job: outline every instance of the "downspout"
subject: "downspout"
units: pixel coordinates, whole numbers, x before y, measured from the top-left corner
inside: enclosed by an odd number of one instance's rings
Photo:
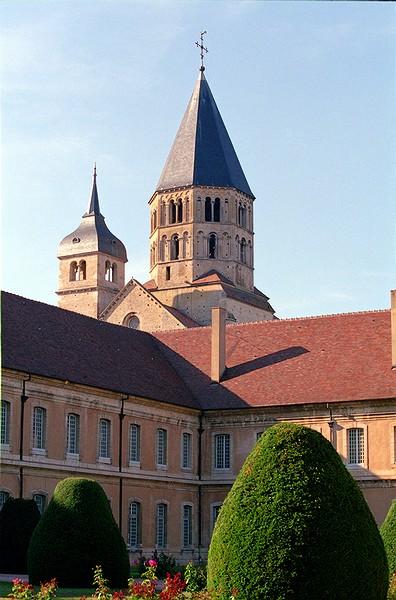
[[[122,450],[123,432],[122,423],[125,416],[124,411],[124,401],[128,399],[128,396],[121,398],[121,410],[119,414],[119,473],[122,473]],[[119,528],[122,533],[122,515],[123,493],[123,482],[122,477],[120,474],[119,483]]]
[[[197,471],[199,483],[198,488],[198,564],[201,565],[202,563],[201,551],[202,543],[202,487],[201,483],[202,479],[202,436],[204,431],[203,424],[203,412],[202,410],[199,417],[198,440],[198,471]]]
[[[25,404],[28,399],[28,396],[26,396],[26,390],[25,385],[27,381],[30,381],[32,375],[28,374],[28,380],[23,380],[22,385],[21,403],[20,420],[20,433],[19,456],[20,461],[22,464],[23,458],[23,452],[24,430],[24,410]],[[23,466],[21,465],[19,471],[19,498],[23,498]]]

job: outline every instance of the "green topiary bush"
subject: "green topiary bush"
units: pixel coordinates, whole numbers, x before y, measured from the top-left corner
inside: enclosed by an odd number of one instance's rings
[[[228,600],[236,589],[238,600],[320,600],[386,600],[388,584],[388,570],[384,548],[377,526],[361,492],[333,447],[321,434],[301,426],[290,424],[279,424],[269,429],[259,440],[246,461],[222,507],[214,531],[208,555],[208,588],[219,589],[219,598]]]
[[[107,498],[101,486],[96,481],[80,478],[67,478],[57,485],[52,498],[43,516],[32,537],[28,552],[28,570],[30,582],[35,583],[49,580],[55,577],[60,587],[91,587],[93,579],[93,570],[96,565],[101,565],[104,575],[112,587],[125,587],[129,576],[129,562],[125,544],[114,518]]]
[[[394,500],[382,525],[380,529],[381,536],[383,540],[387,557],[390,576],[396,571],[396,500]]]
[[[40,513],[35,501],[21,498],[15,498],[9,497],[0,511],[0,573],[27,574],[27,554],[29,545],[33,532],[41,517]]]

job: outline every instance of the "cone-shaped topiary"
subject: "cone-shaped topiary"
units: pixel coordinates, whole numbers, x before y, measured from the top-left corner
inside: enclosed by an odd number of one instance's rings
[[[382,525],[380,531],[384,544],[388,562],[390,576],[396,571],[396,500],[394,500]]]
[[[129,562],[125,544],[114,518],[107,497],[99,484],[92,480],[80,478],[67,478],[57,485],[52,498],[43,516],[32,537],[28,553],[28,570],[30,582],[37,583],[55,578],[61,587],[88,587],[92,585],[94,567],[100,564],[105,577],[109,580],[112,587],[126,587],[129,571]]]
[[[11,497],[7,499],[0,512],[0,572],[5,573],[12,573],[27,574],[27,554],[29,545],[33,532],[41,517],[39,510],[36,503],[33,499],[13,498]]]
[[[388,584],[388,572],[384,548],[377,526],[361,492],[331,444],[319,433],[301,426],[290,424],[279,424],[269,429],[258,441],[245,463],[223,505],[215,526],[208,557],[208,587],[219,589],[219,598],[228,600],[235,589],[239,600],[319,600],[386,600]]]

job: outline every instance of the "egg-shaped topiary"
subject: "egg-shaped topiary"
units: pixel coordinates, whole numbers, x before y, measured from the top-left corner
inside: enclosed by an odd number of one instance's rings
[[[396,500],[394,500],[380,529],[381,536],[383,540],[388,561],[389,571],[391,575],[396,571]]]
[[[60,482],[56,487],[52,498],[32,537],[28,552],[28,570],[30,582],[35,583],[47,581],[56,578],[60,587],[88,587],[92,585],[94,567],[99,564],[102,568],[103,573],[113,587],[125,587],[129,576],[129,561],[124,540],[114,519],[109,502],[102,487],[93,480],[81,478],[67,478]]]
[[[219,598],[226,600],[236,591],[238,600],[319,600],[386,600],[388,584],[388,571],[384,547],[375,521],[360,490],[333,447],[321,434],[305,427],[293,424],[278,424],[267,431],[259,440],[248,457],[222,507],[214,529],[208,557],[208,587],[218,589]]]

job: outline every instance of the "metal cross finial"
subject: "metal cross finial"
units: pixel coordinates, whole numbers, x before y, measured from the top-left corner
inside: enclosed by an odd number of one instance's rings
[[[200,70],[204,72],[205,68],[203,63],[204,59],[204,52],[207,53],[208,49],[204,46],[203,42],[204,42],[203,36],[208,33],[206,31],[202,31],[200,34],[200,44],[197,40],[195,43],[198,48],[200,48],[201,52],[200,51],[201,63]]]

